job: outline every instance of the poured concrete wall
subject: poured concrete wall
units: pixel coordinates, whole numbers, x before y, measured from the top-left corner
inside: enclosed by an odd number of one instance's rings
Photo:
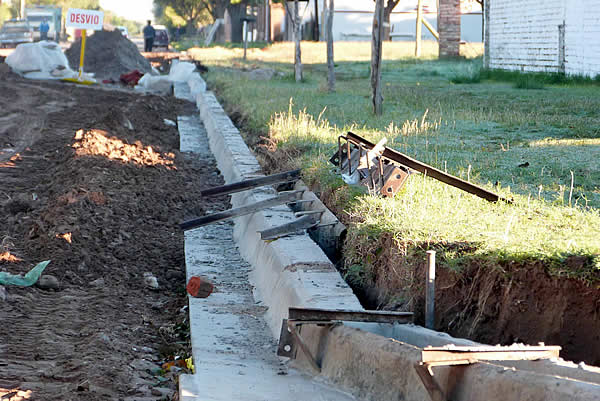
[[[359,400],[405,400],[426,401],[430,398],[413,368],[421,356],[419,347],[430,345],[439,346],[447,344],[476,345],[472,342],[412,325],[390,325],[366,323],[354,323],[332,328],[309,325],[302,327],[301,334],[322,368],[320,375],[354,394]],[[270,242],[260,240],[256,231],[289,221],[294,217],[287,207],[281,206],[235,220],[235,238],[245,259],[252,264],[251,277],[258,297],[269,307],[267,319],[275,338],[279,336],[282,319],[287,318],[288,308],[293,306],[338,309],[362,309],[357,299],[319,247],[305,234]],[[453,401],[485,400],[490,401],[518,400],[525,401],[593,400],[600,399],[600,376],[596,370],[558,361],[545,361],[509,363],[479,363],[467,366],[434,368],[435,378]],[[209,143],[223,175],[228,183],[260,175],[260,166],[223,110],[212,93],[202,91],[197,96],[197,103],[209,137]],[[234,195],[231,204],[238,206],[273,196],[274,191],[268,187]],[[306,356],[299,351],[296,366],[308,367]]]

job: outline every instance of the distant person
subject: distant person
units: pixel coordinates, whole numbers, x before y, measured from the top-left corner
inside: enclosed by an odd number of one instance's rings
[[[40,31],[40,40],[44,41],[48,40],[48,33],[50,28],[48,22],[46,18],[44,18],[42,22],[41,21],[39,29]]]
[[[151,24],[151,20],[148,20],[146,25],[143,30],[144,40],[144,46],[145,52],[152,52],[152,49],[156,33],[155,30]]]

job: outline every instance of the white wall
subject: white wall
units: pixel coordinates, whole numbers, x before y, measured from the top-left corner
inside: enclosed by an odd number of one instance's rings
[[[333,27],[334,40],[370,40],[375,4],[373,0],[335,0],[335,13]],[[396,7],[390,18],[390,22],[393,27],[393,40],[415,40],[416,24],[416,11],[417,0],[403,0]],[[461,40],[469,42],[482,42],[482,18],[478,9],[471,13],[463,14],[461,22]],[[437,19],[436,0],[424,0],[424,18],[437,30]],[[304,17],[306,21],[311,19],[314,12],[314,0],[310,0]],[[319,0],[319,22],[323,27],[323,0]],[[423,40],[436,40],[423,25]],[[306,3],[302,3],[302,9],[304,8]]]
[[[578,74],[593,75],[600,74],[600,0],[488,0],[489,8],[489,39],[487,44],[489,48],[489,67],[509,70],[555,72],[560,71],[560,54],[559,25],[565,23],[564,45],[565,49],[565,73],[570,74]]]
[[[600,74],[600,0],[567,0],[566,17],[565,39],[566,45],[565,54],[566,58],[565,63],[567,73],[594,76]]]

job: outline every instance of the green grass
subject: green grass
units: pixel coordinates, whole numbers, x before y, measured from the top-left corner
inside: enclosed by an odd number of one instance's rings
[[[281,168],[300,166],[305,169],[306,179],[332,195],[334,205],[351,224],[350,232],[376,238],[384,233],[391,233],[399,246],[443,247],[448,244],[467,243],[456,260],[467,257],[491,260],[542,260],[552,273],[592,281],[600,267],[600,160],[600,95],[594,80],[575,79],[567,81],[541,74],[522,86],[532,89],[543,85],[543,90],[524,90],[516,88],[521,77],[532,75],[481,70],[481,59],[437,60],[434,44],[426,46],[425,57],[414,59],[412,44],[386,43],[383,62],[384,114],[375,117],[370,110],[369,43],[336,43],[337,93],[326,92],[324,44],[304,43],[305,80],[299,84],[288,78],[292,72],[293,46],[281,43],[265,49],[252,49],[246,62],[242,62],[239,49],[191,49],[190,53],[212,67],[206,79],[230,109],[245,116],[245,132],[270,138],[271,149],[294,156],[281,158]],[[514,205],[492,204],[422,176],[413,176],[403,191],[392,200],[371,197],[344,186],[327,161],[336,148],[337,136],[349,130],[375,141],[385,136],[391,146],[408,155],[515,199]],[[283,73],[269,82],[248,80],[234,68],[271,67]],[[561,262],[570,255],[584,255],[588,261],[585,268],[571,271]],[[471,56],[478,56],[477,49],[467,48]]]

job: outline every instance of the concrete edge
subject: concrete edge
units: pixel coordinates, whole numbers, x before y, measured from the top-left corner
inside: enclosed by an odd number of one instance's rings
[[[420,346],[454,344],[470,345],[476,343],[412,325],[351,324],[326,331],[308,326],[303,335],[323,367],[321,375],[348,389],[362,399],[373,400],[390,399],[425,400],[429,399],[412,365],[420,360],[419,348],[381,336],[406,339]],[[307,235],[284,238],[270,242],[262,241],[256,231],[281,224],[293,218],[288,207],[277,207],[235,220],[234,236],[243,256],[253,267],[252,280],[256,288],[256,296],[269,307],[267,319],[274,336],[279,337],[282,319],[286,318],[289,306],[350,309],[363,309],[357,299],[323,252]],[[445,383],[455,400],[488,399],[479,396],[492,387],[495,391],[489,393],[489,399],[550,400],[590,400],[600,392],[600,376],[593,372],[582,372],[572,366],[565,368],[552,360],[522,363],[524,370],[480,363],[466,367],[436,368],[436,376],[443,384],[444,371],[459,371],[460,383]],[[201,91],[196,95],[196,103],[209,137],[209,142],[225,181],[229,183],[262,175],[260,166],[243,140],[238,130],[226,114],[213,93]],[[233,195],[231,204],[236,207],[272,196],[275,192],[268,187]],[[298,366],[305,365],[305,358],[299,355]],[[382,362],[391,359],[388,366]]]

